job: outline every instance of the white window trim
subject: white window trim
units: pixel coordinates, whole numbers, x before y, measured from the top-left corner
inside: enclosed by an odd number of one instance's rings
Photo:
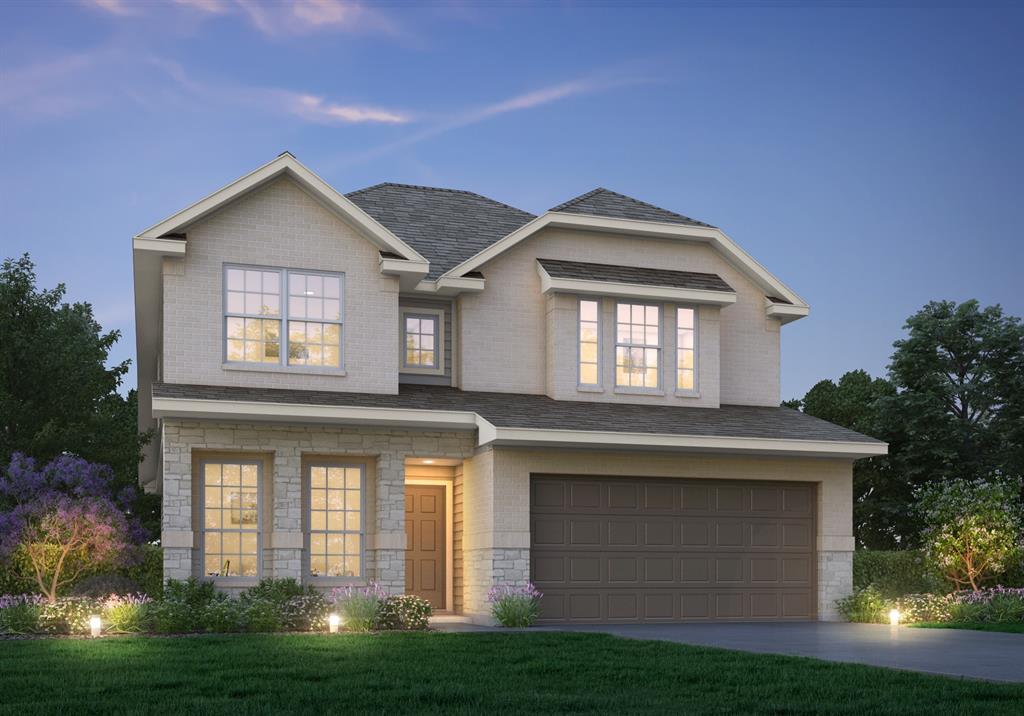
[[[281,268],[246,264],[224,263],[222,267],[222,316],[221,327],[222,369],[263,372],[285,372],[323,374],[342,377],[346,375],[346,353],[344,349],[346,340],[345,321],[345,273],[314,270]],[[288,309],[289,288],[288,284],[291,273],[339,278],[339,320],[295,318],[296,322],[332,323],[339,326],[339,366],[322,366],[292,365],[287,362],[288,350],[288,323],[290,319]],[[231,313],[227,312],[227,273],[229,269],[254,270],[278,273],[280,290],[279,313],[278,317]],[[227,355],[227,321],[228,317],[257,318],[265,320],[277,320],[281,322],[279,358],[277,363],[270,363],[250,361],[229,361]]]
[[[680,304],[674,306],[675,332],[675,339],[674,350],[675,356],[673,373],[672,377],[676,396],[686,398],[700,397],[700,314],[699,307],[695,305]],[[693,323],[694,343],[693,347],[694,359],[693,367],[694,375],[694,387],[690,390],[678,388],[679,354],[679,309],[689,309],[693,311],[694,318]]]
[[[634,301],[616,301],[614,318],[615,324],[615,348],[613,354],[613,364],[615,368],[614,381],[614,392],[619,393],[626,393],[656,395],[664,395],[664,376],[663,378],[665,344],[664,335],[666,321],[665,314],[665,306],[656,302]],[[617,365],[617,353],[619,347],[637,348],[650,348],[654,346],[643,346],[631,344],[620,343],[618,339],[618,308],[623,305],[635,305],[652,306],[659,309],[658,341],[657,349],[658,353],[657,377],[658,381],[656,386],[645,386],[641,387],[618,384]]]
[[[321,459],[310,461],[304,465],[303,484],[304,505],[303,512],[303,557],[302,562],[303,580],[322,586],[366,585],[366,481],[367,467],[365,463],[352,461]],[[311,477],[313,467],[327,467],[358,468],[360,472],[360,529],[357,533],[360,537],[360,574],[352,577],[312,576],[311,571],[311,538],[312,482]],[[353,534],[353,531],[343,530],[334,534]],[[327,535],[332,531],[325,531]]]
[[[603,362],[602,357],[603,335],[603,300],[598,297],[581,297],[577,297],[576,312],[576,364],[577,390],[581,392],[603,392]],[[581,335],[582,311],[581,304],[585,301],[597,303],[596,323],[597,327],[597,383],[583,383],[581,379]]]
[[[435,308],[419,308],[411,306],[402,306],[399,311],[399,359],[400,373],[422,375],[445,375],[445,313],[443,309]],[[435,346],[436,366],[431,368],[411,366],[406,365],[406,315],[416,317],[428,316],[436,320]]]
[[[257,583],[263,576],[263,553],[264,549],[263,530],[263,498],[264,464],[262,460],[249,457],[235,459],[226,457],[218,459],[203,459],[199,461],[199,478],[198,483],[201,494],[199,517],[200,522],[199,539],[199,564],[200,578],[224,586],[247,586]],[[219,576],[207,574],[205,560],[205,538],[208,531],[215,531],[222,534],[226,531],[235,531],[222,529],[208,530],[205,525],[206,496],[205,483],[205,467],[209,464],[223,464],[255,465],[257,469],[257,526],[256,530],[257,546],[256,560],[257,568],[257,576]]]

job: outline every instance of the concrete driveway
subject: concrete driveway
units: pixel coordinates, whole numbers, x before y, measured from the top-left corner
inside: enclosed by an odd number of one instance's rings
[[[752,652],[803,656],[833,661],[848,662],[952,676],[1011,682],[1024,682],[1024,634],[999,633],[948,629],[922,629],[881,625],[812,622],[797,623],[744,623],[633,625],[571,625],[556,627],[535,627],[530,630],[596,632],[637,639],[659,640]]]

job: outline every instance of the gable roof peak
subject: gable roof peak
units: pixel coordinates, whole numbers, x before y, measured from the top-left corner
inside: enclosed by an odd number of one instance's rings
[[[680,224],[713,228],[712,225],[603,187],[598,187],[549,209],[553,212],[564,212],[617,218]]]

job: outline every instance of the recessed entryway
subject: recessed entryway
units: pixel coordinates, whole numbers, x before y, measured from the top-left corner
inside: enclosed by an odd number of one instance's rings
[[[405,514],[406,546],[405,569],[405,593],[421,597],[430,602],[436,612],[451,611],[453,602],[453,552],[452,547],[453,487],[456,465],[439,463],[455,461],[425,458],[415,458],[406,461]]]

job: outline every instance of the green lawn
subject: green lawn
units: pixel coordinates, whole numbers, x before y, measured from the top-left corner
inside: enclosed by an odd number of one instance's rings
[[[1024,623],[1020,622],[1010,623],[997,623],[975,622],[956,623],[938,622],[915,623],[909,626],[920,628],[951,629],[963,629],[996,632],[1024,633]]]
[[[628,640],[597,634],[511,633],[421,634],[367,635],[248,635],[169,638],[109,637],[99,640],[0,641],[0,714],[182,714],[186,713],[325,714],[348,712],[407,713],[433,712],[498,714],[552,712],[769,713],[930,714],[951,713],[1020,714],[1024,686],[969,681],[791,657],[757,655],[649,641]]]

